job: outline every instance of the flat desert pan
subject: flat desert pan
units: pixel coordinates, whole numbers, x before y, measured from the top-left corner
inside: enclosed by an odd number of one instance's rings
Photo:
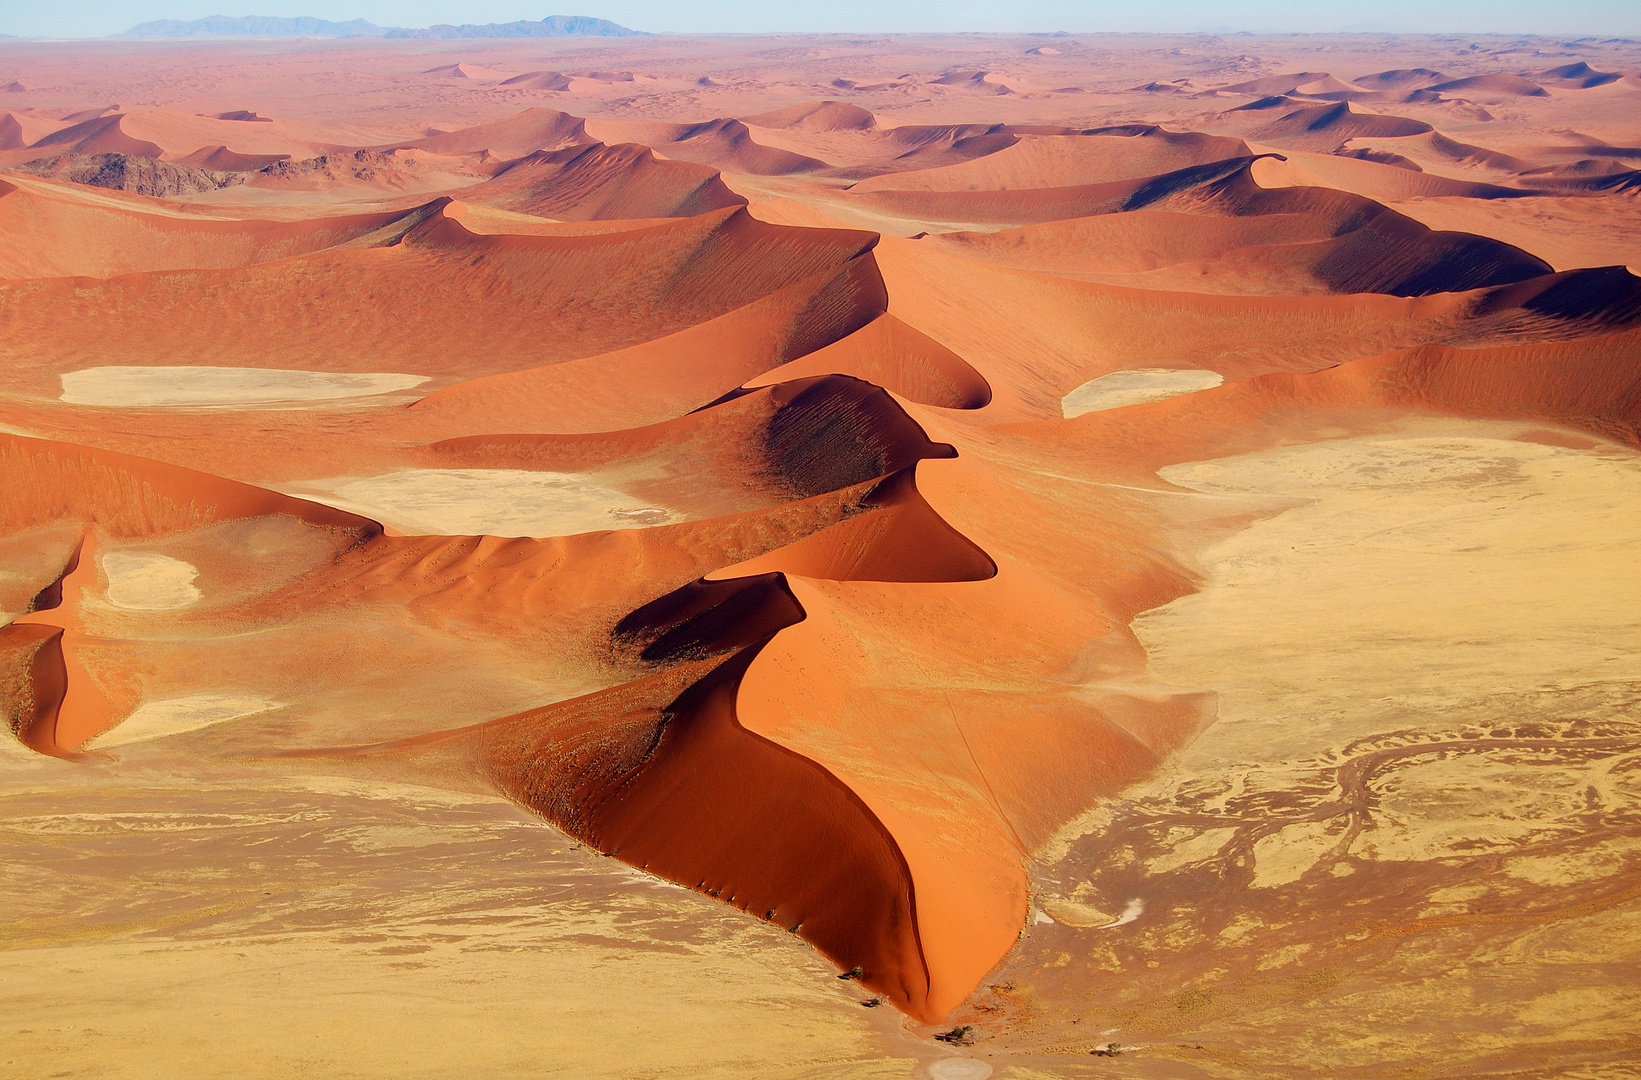
[[[1135,369],[1116,372],[1083,383],[1065,395],[1061,401],[1063,417],[1071,418],[1088,413],[1147,403],[1215,387],[1222,384],[1224,378],[1216,372],[1191,369]]]
[[[413,388],[428,381],[427,377],[400,373],[337,373],[280,369],[177,366],[100,366],[62,374],[62,400],[70,404],[111,407],[245,407],[369,397]]]
[[[272,710],[279,707],[278,702],[259,696],[206,693],[143,703],[119,724],[86,744],[88,749],[102,749],[165,737]]]
[[[1160,474],[1173,484],[1215,494],[1265,495],[1308,500],[1230,537],[1204,552],[1205,589],[1137,617],[1134,624],[1157,676],[1171,683],[1212,688],[1219,694],[1219,722],[1184,754],[1259,754],[1279,744],[1298,754],[1372,729],[1373,719],[1397,700],[1419,710],[1446,709],[1493,694],[1632,679],[1641,645],[1641,585],[1634,573],[1641,551],[1632,520],[1641,498],[1641,459],[1619,449],[1574,450],[1483,435],[1346,439],[1163,468]]]
[[[493,469],[408,469],[373,477],[306,481],[289,493],[372,518],[397,531],[412,535],[485,535],[511,537],[544,537],[663,524],[676,518],[670,510],[645,504],[622,492],[574,474],[545,471]]]
[[[107,594],[109,602],[117,608],[140,611],[172,610],[188,606],[200,598],[200,592],[194,583],[199,571],[190,563],[155,553],[112,551],[102,555],[101,566],[108,583]]]

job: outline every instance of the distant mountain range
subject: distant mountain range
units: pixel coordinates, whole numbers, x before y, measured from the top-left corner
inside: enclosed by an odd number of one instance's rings
[[[268,37],[380,38],[445,40],[471,38],[547,38],[577,36],[639,36],[645,34],[607,20],[583,16],[550,16],[538,22],[528,21],[456,26],[443,24],[421,29],[381,26],[362,20],[337,22],[310,17],[287,18],[260,16],[229,17],[218,15],[190,21],[162,20],[143,23],[118,36],[127,38]]]

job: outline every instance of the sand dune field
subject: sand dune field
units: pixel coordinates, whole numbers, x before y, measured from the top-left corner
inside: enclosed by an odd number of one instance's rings
[[[1641,1054],[1641,70],[1641,44],[1617,39],[1203,36],[663,37],[161,42],[0,40],[0,316],[0,867],[12,912],[0,929],[0,1074],[23,1076],[1127,1077],[1169,1079],[1625,1077]]]

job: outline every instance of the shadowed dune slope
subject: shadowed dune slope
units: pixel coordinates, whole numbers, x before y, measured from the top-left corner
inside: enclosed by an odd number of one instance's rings
[[[1161,212],[1132,223],[1037,224],[1036,229],[987,238],[959,234],[956,243],[1002,254],[1002,262],[1031,259],[1041,247],[1057,248],[1047,262],[1083,272],[1149,269],[1185,260],[1237,256],[1236,274],[1216,275],[1234,281],[1239,277],[1270,278],[1257,292],[1311,291],[1304,284],[1339,293],[1377,292],[1408,297],[1506,284],[1553,272],[1549,264],[1507,244],[1470,234],[1433,231],[1410,218],[1363,197],[1325,188],[1262,188],[1251,176],[1251,157],[1229,159],[1148,179],[1071,188],[969,193],[882,191],[858,197],[888,211],[948,220],[1048,222],[1144,210]],[[1138,247],[1100,262],[1099,257],[1079,258],[1074,247],[1055,242],[1109,237],[1138,241]],[[1263,224],[1236,228],[1210,226],[1198,233],[1188,219],[1174,214],[1276,219]]]
[[[700,676],[700,664],[584,699],[488,725],[480,736],[487,765],[507,792],[580,839],[643,869],[705,893],[799,934],[845,969],[860,968],[862,982],[914,1015],[926,1014],[929,980],[918,939],[912,883],[903,858],[883,826],[850,789],[812,761],[745,730],[736,720],[735,699],[742,675],[760,647],[755,643]],[[804,612],[782,585],[765,600],[772,621],[798,621]],[[691,673],[698,681],[678,686]]]
[[[435,443],[427,449],[442,465],[575,471],[591,469],[646,477],[635,491],[706,517],[771,507],[869,483],[910,467],[923,458],[951,456],[951,446],[932,442],[886,391],[860,380],[836,374],[793,380],[731,396],[693,413],[650,426],[590,434],[506,434],[465,436]]]
[[[496,178],[462,195],[465,200],[516,212],[572,221],[684,217],[747,204],[745,199],[728,190],[715,170],[686,162],[657,160],[650,149],[632,144],[610,146],[594,143],[531,154],[507,167]]]
[[[1394,138],[1426,134],[1434,129],[1427,123],[1402,117],[1356,112],[1346,101],[1333,105],[1302,108],[1284,115],[1255,133],[1261,141],[1286,148],[1305,150],[1331,151],[1352,139],[1363,138]]]
[[[1488,238],[1463,233],[1437,232],[1372,200],[1321,188],[1260,188],[1247,167],[1196,190],[1184,191],[1151,204],[1157,209],[1201,209],[1238,216],[1292,215],[1296,218],[1332,222],[1336,238],[1309,255],[1307,270],[1332,291],[1343,293],[1378,292],[1405,297],[1457,291],[1515,282],[1553,272],[1547,263],[1519,249]]]

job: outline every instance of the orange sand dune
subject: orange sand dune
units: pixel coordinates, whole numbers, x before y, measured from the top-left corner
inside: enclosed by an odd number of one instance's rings
[[[1253,165],[1253,176],[1263,187],[1300,186],[1333,187],[1382,202],[1394,202],[1417,198],[1454,197],[1472,199],[1521,198],[1531,194],[1518,188],[1453,178],[1425,172],[1409,160],[1409,167],[1356,157],[1295,151],[1285,154],[1287,161],[1269,157],[1261,159]]]
[[[695,124],[624,123],[617,125],[601,122],[592,129],[596,136],[612,141],[637,141],[651,146],[667,157],[707,165],[727,171],[763,175],[786,175],[827,169],[827,163],[816,158],[758,143],[745,123],[734,119],[717,119]]]
[[[56,521],[71,520],[93,525],[116,538],[163,535],[233,518],[284,514],[321,528],[347,530],[363,540],[380,533],[380,527],[364,518],[199,472],[104,451],[0,433],[0,453],[8,480],[0,500],[0,520],[8,530],[26,529]]]
[[[126,115],[117,113],[83,121],[49,134],[29,146],[25,156],[20,155],[14,160],[27,160],[62,154],[89,154],[116,153],[147,157],[160,157],[165,149],[155,143],[132,135],[126,129]]]
[[[1013,189],[996,191],[946,191],[902,190],[889,186],[858,193],[852,188],[847,197],[877,211],[914,220],[1003,225],[1021,225],[1143,208],[1177,191],[1213,182],[1247,167],[1250,157],[1221,160],[1156,176],[1065,187]],[[884,183],[893,184],[893,176]]]
[[[460,437],[432,444],[428,450],[438,463],[479,467],[585,471],[643,479],[626,481],[627,489],[705,518],[747,512],[864,484],[910,468],[921,458],[947,456],[951,448],[930,442],[921,430],[883,390],[859,380],[834,375],[795,379],[734,396],[684,416],[645,427],[577,435],[504,434]]]
[[[1498,102],[1520,97],[1537,97],[1548,96],[1543,88],[1523,77],[1508,73],[1493,73],[1437,83],[1424,88],[1436,93],[1468,97],[1487,102]]]
[[[528,89],[560,91],[570,89],[572,81],[566,76],[556,71],[536,71],[513,76],[501,80],[499,86]]]
[[[138,196],[107,194],[75,185],[19,177],[15,182],[0,181],[0,278],[95,277],[179,269],[231,268],[285,259],[368,238],[377,233],[402,232],[419,218],[413,213],[385,213],[289,222],[251,221],[180,214],[167,205]]]
[[[766,128],[795,130],[809,132],[852,131],[869,131],[877,126],[876,118],[870,111],[847,103],[828,100],[808,102],[742,118],[746,123]]]
[[[1624,868],[1635,842],[1632,537],[1619,525],[1641,480],[1641,285],[1631,240],[1641,145],[1634,104],[1641,49],[1617,39],[1069,35],[442,40],[0,43],[0,69],[20,82],[1,114],[0,322],[0,719],[12,733],[0,846],[31,883],[14,898],[6,1057],[30,1076],[231,1046],[234,1072],[380,1075],[502,1023],[474,958],[564,953],[620,947],[627,1020],[683,1015],[657,956],[741,985],[730,959],[756,957],[822,985],[800,1003],[748,982],[765,1020],[732,1031],[703,1011],[707,1051],[652,1064],[631,1038],[588,1050],[609,1001],[561,994],[549,1058],[575,1074],[1058,1076],[1119,1053],[1134,1076],[1594,1071],[1634,1057],[1633,1008],[1588,973],[1634,969]],[[176,984],[230,997],[242,955],[309,933],[326,959],[324,995],[283,965],[258,1005],[191,1023]],[[420,995],[411,1039],[367,1009],[347,948],[472,993]],[[246,1055],[243,1024],[346,992],[350,1001],[274,1054]],[[609,860],[538,864],[543,821]],[[413,895],[404,867],[433,850],[440,906]],[[405,901],[368,908],[335,882],[387,882]],[[459,824],[490,814],[514,830],[485,849]],[[753,917],[701,932],[712,900]],[[393,1047],[367,1062],[358,1031]]]
[[[1286,149],[1330,151],[1353,139],[1366,138],[1398,138],[1424,134],[1432,130],[1430,124],[1402,117],[1356,112],[1346,101],[1333,105],[1321,105],[1297,109],[1252,133],[1260,141]]]
[[[582,120],[559,111],[537,107],[505,119],[427,136],[396,146],[447,155],[488,154],[497,158],[518,158],[543,150],[556,150],[588,141]]]
[[[508,210],[563,220],[598,220],[685,217],[745,204],[745,199],[728,190],[714,170],[689,163],[658,160],[649,149],[633,144],[610,146],[594,143],[532,154],[513,163],[487,183],[462,195],[465,200]]]
[[[847,374],[876,383],[913,402],[942,408],[981,409],[991,401],[991,390],[984,378],[956,353],[890,315],[884,315],[844,338],[749,381],[747,386],[758,386],[823,373]]]
[[[1145,178],[1248,155],[1248,147],[1239,140],[1150,129],[1138,133],[1049,136],[1026,135],[1005,150],[959,164],[864,179],[850,189],[857,194],[876,191],[992,191],[1071,187]]]
[[[167,110],[100,115],[56,130],[29,144],[26,154],[16,160],[36,159],[53,155],[118,153],[146,157],[180,159],[211,147],[225,147],[229,153],[254,157],[307,157],[338,144],[334,141],[346,138],[346,132],[330,132],[312,125],[290,125],[279,121],[255,122],[193,115]]]
[[[783,287],[756,301],[673,334],[619,350],[463,382],[427,396],[412,408],[417,418],[447,431],[458,425],[470,431],[603,431],[659,422],[706,405],[760,374],[854,332],[881,314],[886,301],[881,278],[869,254],[860,254],[845,264]]]
[[[1399,295],[1420,295],[1504,283],[1550,272],[1551,266],[1519,250],[1484,237],[1437,233],[1381,205],[1343,192],[1317,188],[1262,188],[1251,176],[1252,160],[1245,156],[1148,179],[1071,188],[975,193],[885,191],[859,196],[875,206],[905,214],[956,220],[1033,222],[1146,209],[1252,217],[1279,215],[1294,224],[1293,236],[1270,237],[1282,247],[1253,254],[1268,264],[1268,270],[1243,268],[1223,275],[1211,268],[1191,271],[1210,280],[1248,275],[1275,278],[1261,291],[1302,292],[1318,287],[1337,292],[1384,292]],[[1145,222],[1167,233],[1176,223],[1154,216]],[[1314,232],[1326,222],[1330,234],[1324,239]],[[1294,240],[1310,240],[1306,248],[1293,248]]]
[[[588,356],[651,340],[713,318],[817,274],[835,275],[872,246],[870,233],[785,229],[756,222],[743,211],[720,211],[632,233],[558,237],[474,235],[438,212],[388,246],[323,252],[283,264],[129,276],[91,284],[37,279],[9,287],[0,300],[19,362],[8,384],[42,396],[56,396],[55,374],[78,367],[83,356],[110,335],[130,342],[123,362],[215,364],[245,354],[254,341],[257,366],[343,371],[380,370],[388,364],[413,373],[467,378]],[[797,337],[781,347],[781,360],[826,343]],[[402,311],[375,301],[413,291],[419,302]],[[469,326],[484,325],[487,347],[472,351]],[[540,320],[545,311],[555,318],[556,333],[542,334]],[[847,288],[828,303],[855,295]],[[180,318],[185,310],[210,317]]]

